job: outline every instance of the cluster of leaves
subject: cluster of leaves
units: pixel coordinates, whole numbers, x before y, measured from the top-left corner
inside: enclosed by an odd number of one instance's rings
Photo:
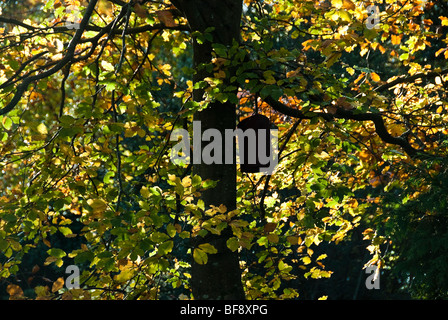
[[[368,29],[365,24],[368,14],[362,0],[311,1],[244,1],[241,42],[229,47],[214,44],[211,64],[201,66],[214,74],[193,87],[190,38],[185,19],[177,13],[169,1],[99,1],[69,61],[63,68],[54,69],[67,55],[75,30],[68,30],[63,22],[70,19],[67,6],[88,7],[80,1],[28,1],[36,11],[23,17],[12,2],[1,8],[6,18],[0,17],[0,49],[2,53],[0,60],[0,109],[8,107],[21,83],[34,76],[16,107],[0,116],[0,282],[11,298],[116,299],[149,299],[189,297],[189,269],[192,259],[204,265],[217,249],[206,243],[192,250],[189,238],[220,233],[229,226],[233,233],[226,245],[240,254],[246,296],[251,299],[271,298],[288,299],[299,297],[305,281],[337,276],[337,270],[329,270],[326,261],[332,259],[331,252],[321,252],[322,244],[345,242],[356,228],[364,228],[365,246],[373,256],[364,263],[393,269],[417,297],[446,297],[445,262],[446,161],[448,104],[445,90],[447,78],[447,18],[441,15],[447,5],[430,0],[423,9],[420,1],[370,1],[381,7],[381,21],[377,29]],[[278,126],[281,134],[279,164],[272,177],[238,173],[237,210],[230,211],[224,206],[205,208],[200,192],[217,184],[190,173],[190,166],[177,166],[169,161],[169,135],[175,126],[188,126],[194,112],[214,100],[235,102],[240,119],[249,115],[256,108]],[[81,288],[68,290],[63,286],[64,268],[72,263],[81,267]],[[192,102],[192,89],[204,88],[204,103]],[[197,41],[213,41],[209,33],[195,34]]]

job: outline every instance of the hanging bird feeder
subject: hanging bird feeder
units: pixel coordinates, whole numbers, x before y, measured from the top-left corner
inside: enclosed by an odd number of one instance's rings
[[[273,158],[273,148],[271,140],[271,125],[270,121],[266,116],[256,113],[255,114],[241,121],[237,127],[242,130],[244,142],[239,141],[239,146],[243,145],[242,151],[240,147],[240,167],[242,172],[251,173],[263,172],[262,168],[269,168]],[[251,134],[248,133],[249,130],[254,130],[255,134],[255,141],[251,138]]]

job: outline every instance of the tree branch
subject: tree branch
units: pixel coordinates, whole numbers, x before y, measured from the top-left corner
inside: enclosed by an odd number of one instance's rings
[[[388,132],[381,114],[371,113],[356,113],[352,110],[346,110],[341,108],[337,108],[335,113],[316,112],[312,112],[305,114],[299,110],[291,108],[277,100],[270,97],[263,99],[275,110],[288,116],[301,119],[311,119],[316,117],[320,117],[327,121],[331,121],[334,119],[343,119],[361,121],[372,121],[375,126],[375,130],[378,135],[384,142],[400,146],[408,155],[413,156],[417,154],[418,150],[413,147],[403,136],[395,137]]]
[[[18,103],[30,84],[35,81],[42,79],[51,75],[55,73],[65,66],[69,61],[73,58],[76,46],[79,42],[91,16],[98,0],[91,0],[87,7],[79,28],[76,32],[69,44],[66,55],[54,66],[48,70],[40,74],[24,79],[21,84],[17,86],[16,92],[11,100],[4,108],[0,109],[0,115],[6,114],[12,110]]]
[[[398,84],[405,83],[409,83],[414,81],[420,78],[435,78],[435,77],[443,75],[448,74],[448,69],[445,69],[440,72],[436,72],[420,73],[407,77],[401,77],[394,80],[388,83],[382,85],[373,91],[381,92],[385,91],[393,87]]]

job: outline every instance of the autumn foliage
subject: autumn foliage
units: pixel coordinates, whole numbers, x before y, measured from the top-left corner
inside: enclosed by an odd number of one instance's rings
[[[231,230],[226,246],[239,254],[243,288],[247,299],[390,298],[396,297],[441,298],[448,297],[447,211],[448,83],[448,5],[445,1],[397,0],[392,1],[318,0],[243,0],[240,41],[227,46],[214,42],[212,31],[194,32],[175,1],[93,1],[30,0],[0,4],[0,297],[7,299],[192,299],[190,263],[205,264],[218,250],[208,242],[193,248],[190,239]],[[258,111],[279,128],[279,163],[273,175],[237,172],[237,210],[229,210],[225,205],[205,206],[200,193],[218,187],[220,182],[207,180],[191,172],[191,166],[176,165],[170,161],[170,134],[175,127],[191,128],[193,115],[213,101],[234,103],[238,122]],[[212,43],[213,60],[199,66],[192,65],[192,40]],[[364,287],[364,266],[377,266],[381,275],[381,289],[370,291]],[[64,284],[66,266],[77,265],[81,270],[79,289],[67,289]],[[377,5],[380,12],[377,28],[367,28],[367,5]],[[67,21],[74,21],[73,12],[66,10],[70,6],[78,8],[83,18],[78,28],[68,28]],[[199,69],[212,75],[194,84],[193,76]],[[203,89],[202,101],[193,100],[193,90]]]

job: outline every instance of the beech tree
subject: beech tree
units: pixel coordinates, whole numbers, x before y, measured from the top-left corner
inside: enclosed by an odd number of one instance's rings
[[[366,267],[376,266],[377,274],[387,275],[389,289],[420,298],[447,297],[448,281],[443,275],[446,268],[446,203],[447,101],[446,90],[448,49],[446,3],[442,1],[401,0],[391,1],[326,0],[280,1],[258,0],[92,0],[6,1],[0,8],[0,168],[0,282],[9,299],[258,299],[332,298],[330,289],[305,292],[309,282],[339,277],[344,271],[331,268],[337,250],[361,234],[363,250],[355,254],[362,263],[354,269],[355,278]],[[266,116],[279,130],[278,164],[272,175],[240,172],[238,164],[195,162],[195,149],[191,163],[174,163],[170,160],[171,134],[176,127],[192,131],[192,121],[201,121],[201,135],[210,128],[224,133],[255,112]],[[79,287],[67,287],[65,269],[80,269]],[[359,298],[362,282],[357,280],[351,295]]]

